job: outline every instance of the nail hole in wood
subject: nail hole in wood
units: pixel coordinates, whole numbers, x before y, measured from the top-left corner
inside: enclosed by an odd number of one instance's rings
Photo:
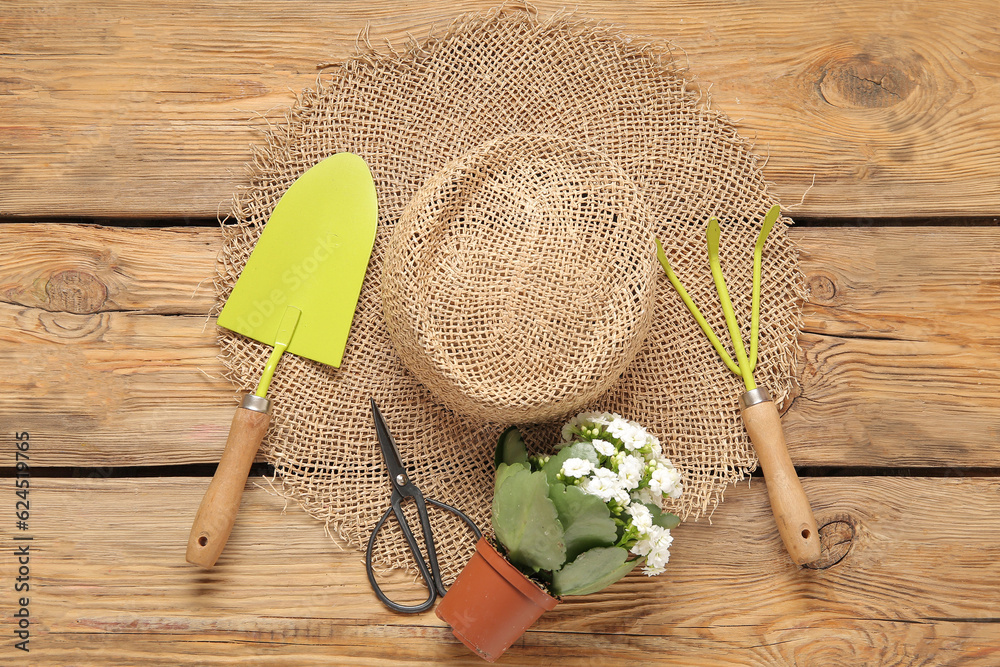
[[[205,536],[200,536],[198,539],[198,544],[203,547],[207,545],[208,543],[208,538]]]

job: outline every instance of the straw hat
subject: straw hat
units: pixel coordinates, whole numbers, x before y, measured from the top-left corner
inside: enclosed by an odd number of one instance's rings
[[[262,451],[276,469],[275,487],[352,544],[362,546],[388,501],[389,487],[376,441],[368,400],[375,397],[423,494],[461,508],[486,528],[492,491],[492,455],[498,434],[511,423],[520,424],[536,450],[556,444],[561,419],[584,408],[615,412],[640,423],[657,436],[684,476],[685,492],[672,509],[688,519],[714,509],[728,484],[745,476],[757,463],[739,417],[740,383],[725,368],[655,264],[653,237],[662,239],[676,271],[715,327],[724,329],[705,255],[703,229],[712,214],[723,222],[722,263],[734,302],[749,313],[752,250],[760,220],[774,203],[749,148],[726,118],[704,105],[669,50],[563,14],[541,21],[530,8],[506,5],[486,13],[462,16],[444,30],[397,52],[379,53],[370,46],[304,91],[282,125],[269,129],[266,144],[256,149],[248,186],[238,191],[225,237],[218,287],[220,303],[228,296],[274,205],[299,174],[332,152],[351,151],[367,159],[379,194],[379,228],[341,369],[286,355],[270,388],[274,415]],[[766,246],[757,379],[779,402],[790,392],[802,289],[794,250],[779,223]],[[222,359],[243,390],[253,389],[270,348],[221,329]],[[473,546],[462,524],[436,523],[438,550],[447,577],[457,573]],[[385,540],[377,557],[387,566],[406,565],[402,537]]]
[[[649,331],[653,307],[655,269],[653,227],[630,178],[607,157],[566,138],[533,135],[512,135],[493,140],[453,161],[420,188],[393,228],[383,269],[382,298],[386,325],[397,354],[412,374],[445,407],[479,421],[523,424],[549,421],[583,409],[610,388],[634,358]]]

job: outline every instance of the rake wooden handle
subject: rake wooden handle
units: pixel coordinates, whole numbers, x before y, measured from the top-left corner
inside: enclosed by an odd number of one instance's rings
[[[201,502],[190,532],[186,555],[186,561],[207,568],[213,567],[227,543],[234,524],[250,469],[261,442],[268,428],[270,419],[268,400],[251,395],[244,397],[243,403],[234,416],[225,448],[215,474]]]
[[[771,400],[745,401],[752,404],[742,409],[742,415],[745,426],[758,457],[766,482],[770,502],[781,538],[790,556],[796,564],[801,565],[818,560],[822,553],[816,521],[803,488],[797,476],[787,451],[785,439],[777,408]],[[766,397],[766,392],[757,389]],[[748,392],[744,399],[752,393]]]

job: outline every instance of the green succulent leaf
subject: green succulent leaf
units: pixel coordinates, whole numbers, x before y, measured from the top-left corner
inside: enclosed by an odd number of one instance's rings
[[[494,495],[498,491],[500,487],[506,479],[506,478],[520,470],[529,470],[529,465],[526,463],[521,463],[511,464],[501,463],[497,468],[495,475],[495,488]]]
[[[552,456],[542,469],[545,473],[550,484],[558,483],[556,476],[560,472],[565,461],[571,458],[578,458],[587,460],[596,467],[599,463],[598,455],[596,450],[590,442],[580,442],[574,443],[560,450],[556,455]]]
[[[525,463],[527,460],[527,450],[522,435],[516,426],[511,426],[502,433],[498,441],[497,447],[495,451],[495,467],[499,468],[502,463],[510,464],[517,463]]]
[[[545,474],[541,472],[532,473],[524,464],[514,464],[497,473],[498,482],[492,506],[492,524],[496,536],[507,549],[511,561],[535,570],[558,570],[566,560],[566,551],[563,529],[555,506],[548,496],[549,488]]]
[[[552,589],[558,595],[585,595],[599,591],[623,578],[638,564],[638,560],[627,561],[629,551],[620,547],[600,547],[585,552],[553,575]]]
[[[666,529],[672,529],[677,527],[680,523],[680,518],[672,513],[663,511],[659,508],[652,504],[645,504],[652,514],[652,520],[653,524]]]
[[[559,520],[563,527],[566,550],[566,560],[571,561],[584,552],[595,547],[612,545],[617,541],[618,533],[616,524],[611,517],[607,504],[598,497],[584,493],[579,487],[560,484],[551,484],[549,496],[557,509]]]

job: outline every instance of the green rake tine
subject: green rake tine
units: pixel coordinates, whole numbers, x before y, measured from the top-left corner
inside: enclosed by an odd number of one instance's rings
[[[682,300],[725,364],[735,375],[743,377],[740,369],[724,348],[720,340],[715,333],[673,271],[670,265],[660,241],[656,238],[657,257],[671,283],[680,296]]]
[[[712,217],[709,222],[707,234],[709,258],[709,263],[736,356],[741,375],[744,381],[747,391],[755,390],[756,386],[752,373],[738,325],[722,272],[718,254],[720,233],[718,218]]]
[[[751,327],[750,356],[750,367],[751,373],[756,369],[758,354],[760,299],[762,264],[762,254],[765,241],[778,218],[780,214],[780,205],[775,205],[770,208],[765,217],[754,249]]]

